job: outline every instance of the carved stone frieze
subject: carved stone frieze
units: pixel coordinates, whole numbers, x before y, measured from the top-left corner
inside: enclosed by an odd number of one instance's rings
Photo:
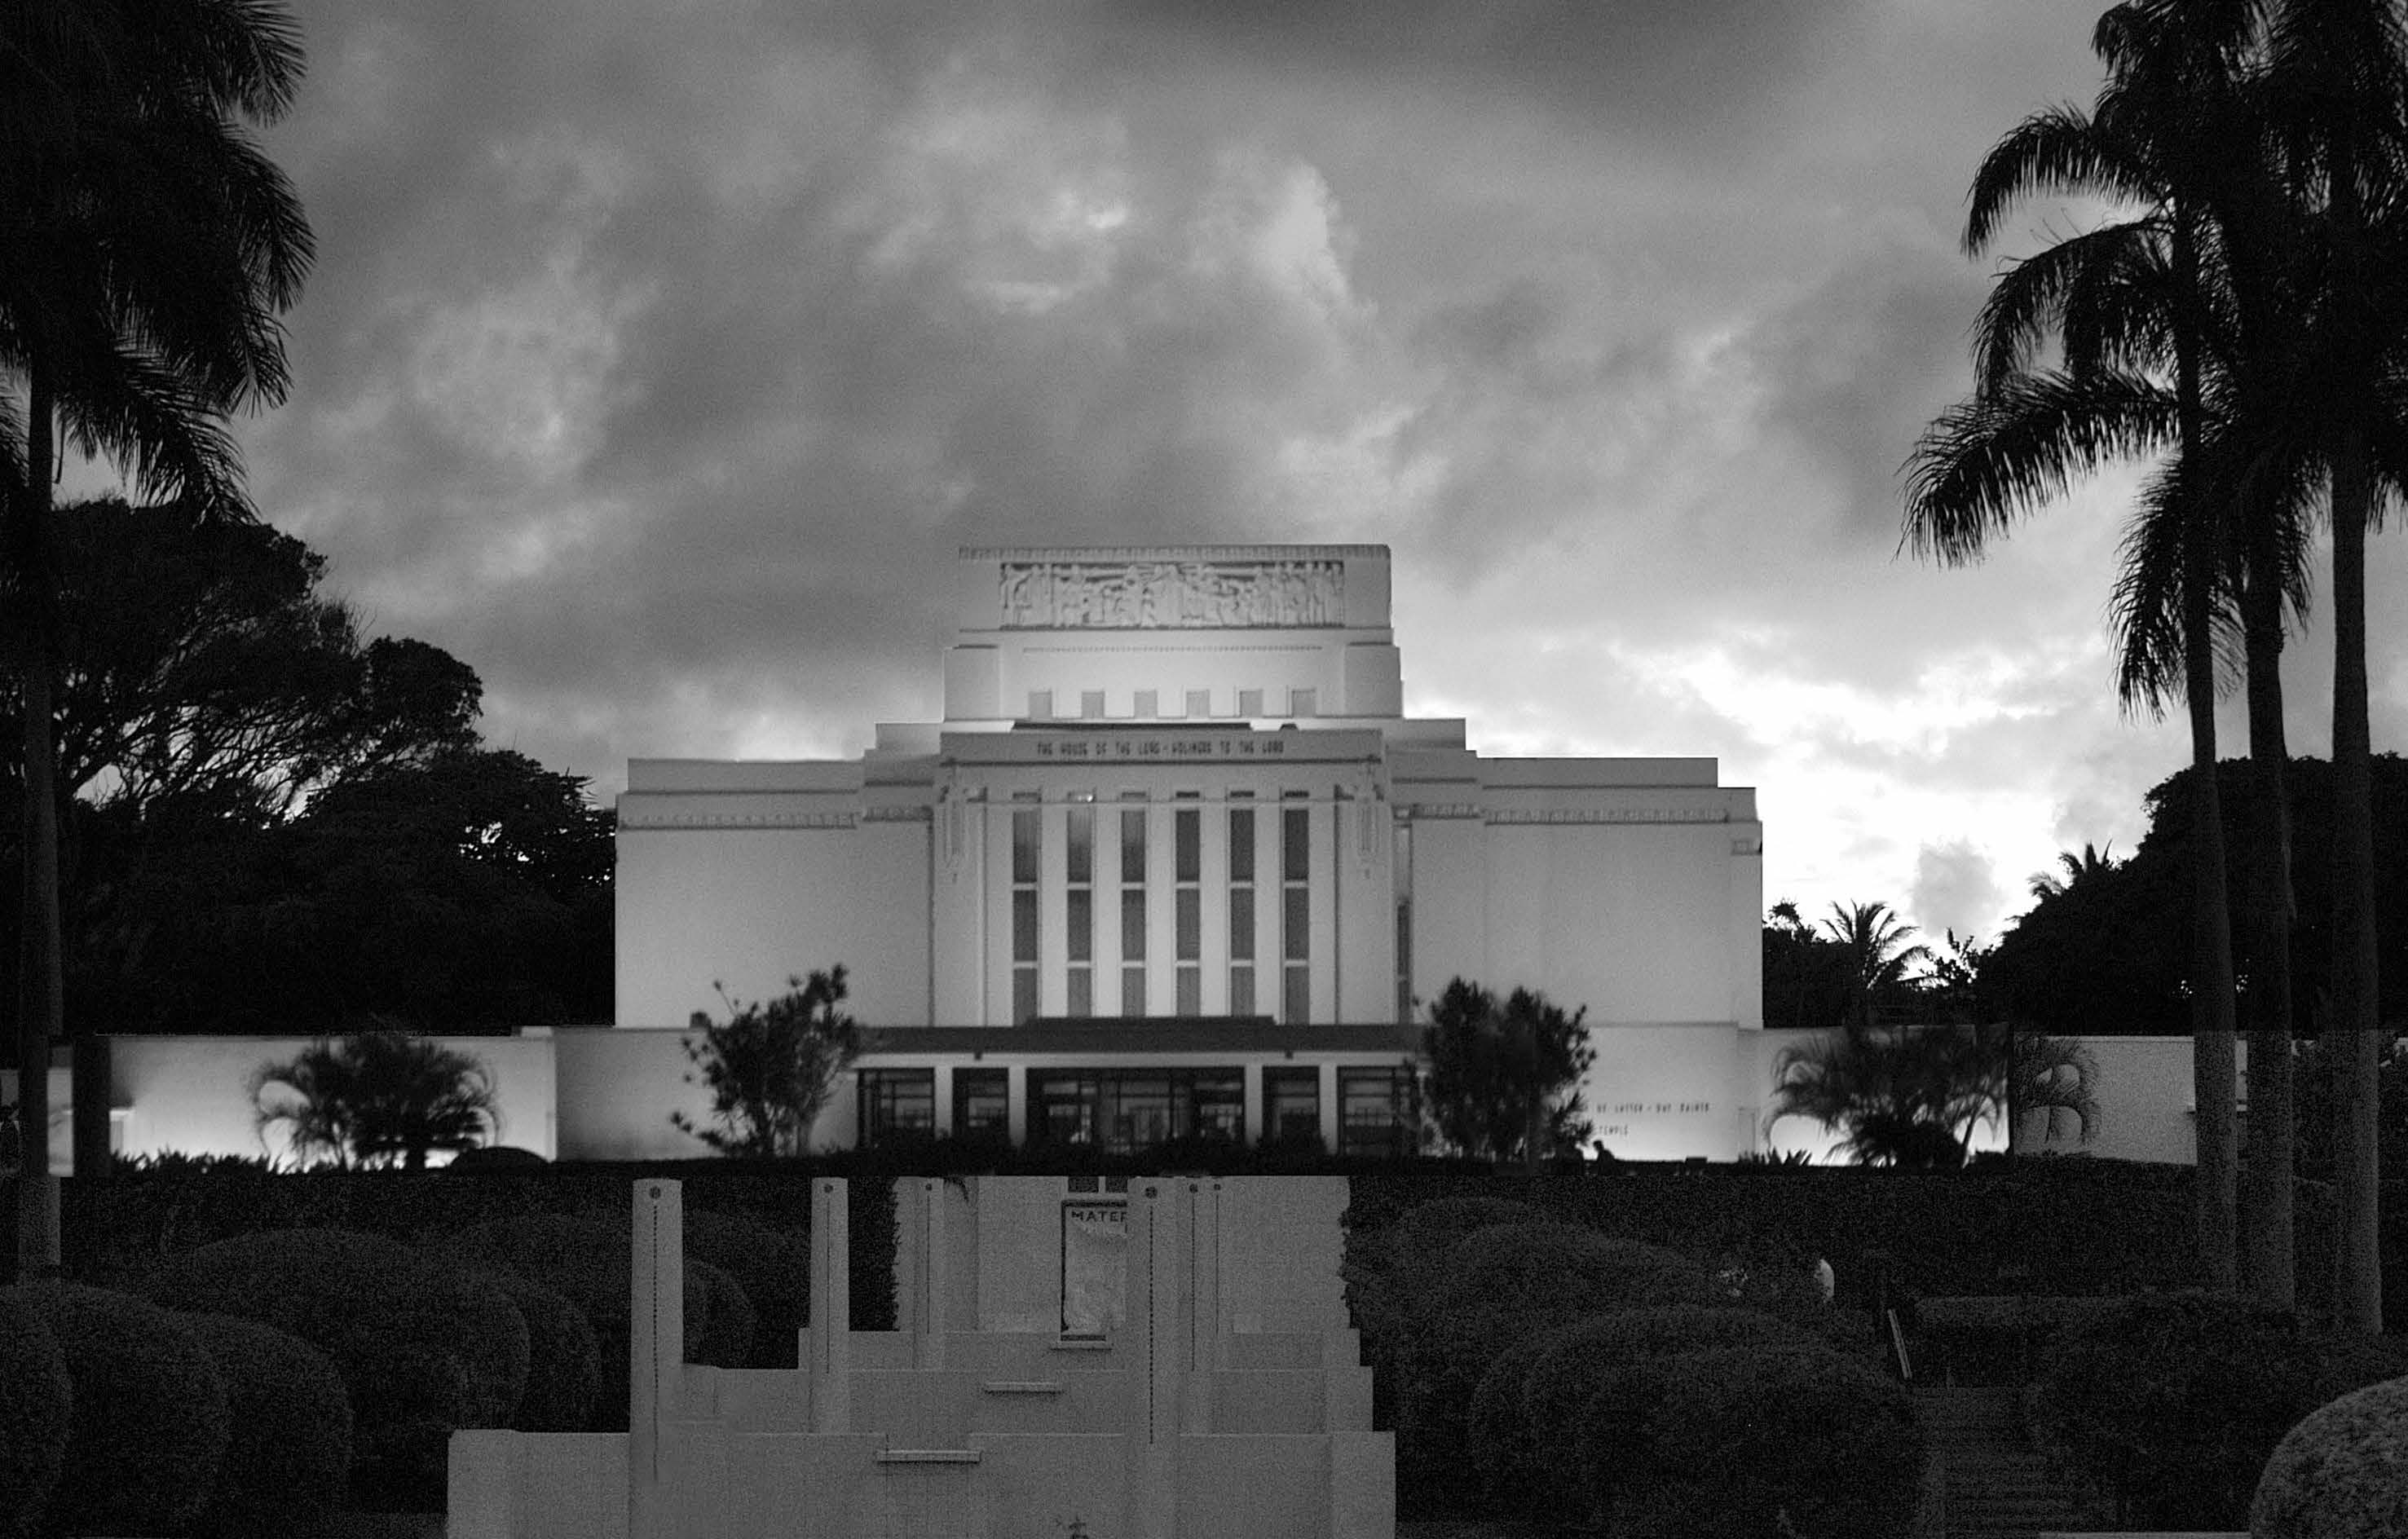
[[[1008,629],[1181,629],[1335,627],[1344,625],[1343,562],[1335,560],[1199,561],[1004,561],[1000,568],[1001,626]]]

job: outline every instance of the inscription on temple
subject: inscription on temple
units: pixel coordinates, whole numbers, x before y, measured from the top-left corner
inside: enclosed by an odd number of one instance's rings
[[[1004,562],[1000,571],[1002,624],[1005,628],[1066,629],[1229,628],[1289,628],[1341,626],[1344,619],[1342,561],[1152,562],[1123,563]]]

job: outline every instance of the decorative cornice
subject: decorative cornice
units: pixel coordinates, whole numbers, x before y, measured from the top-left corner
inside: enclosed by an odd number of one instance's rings
[[[1553,825],[1720,825],[1733,821],[1727,808],[1593,808],[1499,809],[1474,802],[1399,802],[1395,809],[1398,820],[1479,820],[1496,826]]]
[[[926,823],[932,821],[933,809],[924,805],[888,805],[871,807],[863,813],[863,821],[870,823]]]
[[[620,823],[621,829],[696,830],[722,829],[851,829],[860,821],[853,812],[784,812],[728,813],[694,811],[648,813],[632,817],[622,812]]]
[[[1390,547],[1375,544],[1234,545],[961,547],[957,558],[966,563],[1003,559],[1056,562],[1194,561],[1235,560],[1268,561],[1389,559]]]
[[[1700,825],[1726,824],[1731,821],[1727,809],[1679,808],[1559,808],[1552,809],[1499,809],[1487,813],[1487,822],[1503,825],[1593,824],[1662,824]]]

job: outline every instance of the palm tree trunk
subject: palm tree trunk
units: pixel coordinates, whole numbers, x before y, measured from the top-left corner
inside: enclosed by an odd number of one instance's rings
[[[2204,421],[2200,384],[2200,327],[2195,317],[2200,278],[2193,213],[2177,206],[2175,217],[2177,410],[2180,432],[2185,688],[2192,741],[2194,884],[2191,987],[2196,1119],[2195,1215],[2203,1278],[2209,1288],[2230,1291],[2238,1283],[2235,1095],[2235,1011],[2228,890],[2217,767],[2212,623],[2214,584],[2221,564],[2220,531],[2213,525],[2196,484]]]
[[[2335,1264],[2334,1311],[2339,1329],[2380,1334],[2383,1316],[2379,1241],[2379,1068],[2384,1045],[2377,1017],[2378,953],[2374,921],[2365,598],[2365,544],[2371,496],[2366,439],[2362,426],[2344,424],[2332,467],[2334,668],[2331,1017],[2326,1029],[2337,1035],[2336,1177],[2340,1207]]]
[[[61,1259],[57,1181],[49,1168],[49,1067],[63,1014],[53,720],[57,646],[55,601],[50,586],[50,501],[52,472],[52,390],[38,362],[27,369],[26,485],[9,546],[20,563],[22,627],[23,893],[18,1000],[19,1113],[26,1163],[18,1184],[18,1255],[21,1278],[35,1280],[58,1276]]]
[[[2243,595],[2251,755],[2258,811],[2249,889],[2250,962],[2246,993],[2250,1107],[2241,1190],[2243,1291],[2268,1307],[2288,1311],[2296,1304],[2294,1098],[2291,1059],[2292,1024],[2290,936],[2294,913],[2286,778],[2287,756],[2279,669],[2283,642],[2280,579],[2271,555],[2272,531],[2264,532]]]

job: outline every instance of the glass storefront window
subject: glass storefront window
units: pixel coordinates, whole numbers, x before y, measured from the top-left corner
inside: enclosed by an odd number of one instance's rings
[[[858,1123],[861,1147],[874,1147],[882,1143],[923,1140],[935,1136],[934,1069],[864,1069],[858,1074]]]
[[[1009,1141],[1008,1070],[981,1068],[953,1070],[953,1137],[968,1142],[1003,1143]]]
[[[1226,1069],[1029,1072],[1029,1142],[1096,1144],[1115,1153],[1130,1152],[1172,1140],[1197,1137],[1240,1141],[1243,1125],[1243,1077],[1240,1070]]]
[[[1401,1068],[1342,1069],[1338,1070],[1339,1152],[1342,1155],[1400,1156],[1413,1153],[1418,1143],[1417,1101],[1413,1071]]]
[[[1266,1144],[1319,1146],[1322,1140],[1319,1070],[1312,1067],[1276,1067],[1264,1070],[1264,1117],[1263,1141]]]

